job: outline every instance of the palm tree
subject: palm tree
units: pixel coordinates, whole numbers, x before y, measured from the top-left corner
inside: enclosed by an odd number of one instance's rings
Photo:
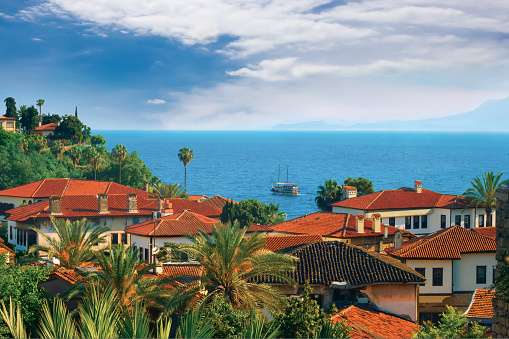
[[[48,258],[54,257],[60,261],[60,265],[67,268],[72,269],[79,267],[79,265],[90,260],[94,256],[93,247],[97,244],[106,242],[105,233],[111,228],[88,223],[85,218],[72,222],[66,219],[56,219],[50,216],[51,222],[57,235],[57,238],[50,237],[37,228],[31,227],[47,244],[46,246],[36,244],[31,246],[29,250],[30,254],[36,251],[43,251],[48,253]]]
[[[88,163],[93,167],[94,171],[94,180],[97,180],[97,171],[99,168],[103,160],[102,155],[95,147],[91,147],[87,148],[86,153],[85,155],[88,160]]]
[[[186,191],[178,184],[162,183],[158,183],[152,186],[152,192],[161,198],[188,198]]]
[[[118,161],[119,165],[119,184],[121,184],[121,167],[122,163],[125,159],[127,155],[127,149],[124,145],[118,144],[113,148],[112,152],[114,159],[116,159]]]
[[[193,160],[194,156],[194,151],[188,148],[189,147],[185,147],[181,149],[180,148],[178,155],[180,161],[183,162],[185,169],[185,181],[184,186],[185,190],[187,190],[186,179],[186,172],[187,164]]]
[[[331,210],[328,204],[337,200],[339,200],[341,192],[340,188],[338,187],[338,183],[332,179],[325,179],[325,185],[318,186],[317,196],[315,197],[315,201],[318,207],[323,211]]]
[[[271,202],[267,207],[267,224],[275,225],[281,223],[285,221],[287,216],[285,212],[280,212],[280,205],[273,202]]]
[[[500,182],[503,173],[498,173],[495,175],[492,171],[484,173],[481,172],[481,179],[477,176],[472,180],[470,182],[472,187],[466,190],[464,194],[466,201],[472,206],[485,208],[486,216],[487,220],[485,225],[489,227],[492,226],[492,212],[496,207],[496,191],[499,186],[508,182],[507,180]]]
[[[47,141],[45,137],[41,136],[35,136],[33,140],[33,146],[38,153],[39,154],[41,154],[42,150],[46,147]]]
[[[42,106],[45,102],[46,101],[42,99],[38,99],[37,102],[38,107],[39,105],[40,113],[40,118],[39,120],[42,124]]]
[[[258,310],[265,308],[272,310],[281,310],[286,299],[275,287],[259,281],[266,279],[294,285],[295,283],[286,273],[294,270],[296,258],[286,254],[275,253],[271,251],[263,250],[266,240],[261,234],[255,233],[245,238],[247,228],[242,229],[238,223],[223,225],[219,224],[213,228],[211,237],[201,229],[198,234],[186,236],[192,243],[175,244],[175,249],[187,254],[203,265],[203,271],[199,285],[193,290],[188,288],[190,296],[199,291],[207,290],[199,299],[199,303],[203,303],[217,296],[223,296],[235,309]]]
[[[76,167],[78,165],[83,153],[83,151],[82,146],[78,145],[75,146],[69,149],[69,154],[73,162],[74,167]]]
[[[59,158],[62,154],[64,150],[63,145],[59,140],[55,140],[57,141],[54,141],[52,146],[51,147],[51,152],[55,155],[56,159],[56,162],[58,162]]]

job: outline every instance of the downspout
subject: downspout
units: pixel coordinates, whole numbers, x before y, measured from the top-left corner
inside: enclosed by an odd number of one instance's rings
[[[451,260],[451,269],[452,267],[451,272],[451,293],[454,294],[454,279],[453,281],[454,277],[454,260]]]

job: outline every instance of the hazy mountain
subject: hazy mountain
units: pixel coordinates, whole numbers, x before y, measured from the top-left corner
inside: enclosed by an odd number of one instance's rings
[[[272,129],[285,130],[387,130],[416,131],[509,131],[509,98],[487,101],[474,110],[469,112],[438,118],[420,120],[404,121],[393,120],[391,121],[382,121],[371,123],[360,123],[348,126],[332,125],[322,121],[315,121],[307,123],[277,125]]]

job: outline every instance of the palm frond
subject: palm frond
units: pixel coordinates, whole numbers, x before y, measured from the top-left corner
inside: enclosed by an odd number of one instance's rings
[[[150,320],[146,309],[141,302],[137,302],[130,308],[124,309],[121,313],[119,331],[120,338],[147,338],[151,337],[150,324]]]
[[[214,334],[214,324],[210,318],[203,315],[202,308],[200,307],[195,310],[191,310],[186,313],[183,317],[180,325],[177,332],[177,338],[212,338]]]
[[[63,301],[56,296],[53,300],[53,306],[51,311],[47,300],[45,300],[42,306],[42,311],[40,323],[39,334],[40,338],[78,338],[78,333],[76,325],[72,317],[68,311]]]
[[[20,339],[29,338],[21,313],[21,306],[19,303],[15,304],[10,297],[9,304],[9,309],[7,309],[3,301],[1,301],[0,315],[4,321],[7,325],[10,331],[13,338],[18,338]]]
[[[100,293],[99,287],[91,284],[89,284],[83,298],[83,302],[79,306],[81,337],[88,338],[116,338],[118,334],[118,328],[119,312],[117,306],[117,296],[112,286],[108,286],[104,291],[104,293]]]

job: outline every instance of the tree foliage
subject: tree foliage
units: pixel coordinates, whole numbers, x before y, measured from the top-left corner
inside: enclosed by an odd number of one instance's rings
[[[57,114],[51,114],[47,113],[49,114],[42,114],[42,123],[43,125],[53,123],[57,123],[61,121],[63,119]]]
[[[184,187],[187,191],[187,180],[186,182],[187,175],[187,171],[186,173],[187,168],[187,164],[193,160],[194,158],[194,151],[187,147],[183,147],[185,148],[180,149],[178,155],[179,160],[184,164],[185,170],[185,174]]]
[[[76,117],[72,115],[64,115],[61,122],[59,126],[56,127],[54,133],[57,138],[71,140],[75,143],[81,143],[90,139],[91,129],[84,124]]]
[[[22,129],[25,134],[33,134],[33,133],[38,125],[38,114],[37,110],[33,105],[29,107],[23,105],[21,106],[20,107],[19,114],[20,118],[19,118],[21,126]]]
[[[236,221],[240,223],[241,226],[245,227],[251,225],[251,223],[259,224],[263,225],[270,224],[274,225],[285,221],[286,217],[286,213],[280,212],[279,208],[280,208],[279,204],[271,203],[269,205],[254,199],[246,199],[237,204],[231,201],[226,203],[222,211],[220,218],[221,222],[226,223],[232,223]]]
[[[6,97],[8,98],[4,99],[4,102],[6,106],[6,111],[5,116],[7,117],[11,117],[18,118],[17,110],[16,107],[16,103],[15,99],[11,97]]]
[[[331,207],[327,205],[333,202],[340,200],[341,196],[341,190],[338,185],[337,181],[330,179],[326,179],[324,185],[318,186],[317,196],[315,197],[315,201],[319,209],[323,211],[330,211]]]
[[[160,182],[158,183],[153,185],[152,188],[152,193],[156,195],[161,198],[184,198],[188,199],[188,197],[187,193],[184,188],[180,185],[179,184],[175,184],[165,183]]]
[[[357,188],[357,196],[360,196],[370,194],[375,192],[373,184],[373,182],[365,178],[361,177],[355,179],[351,177],[349,177],[349,178],[345,180],[343,185],[341,186],[352,186]]]

